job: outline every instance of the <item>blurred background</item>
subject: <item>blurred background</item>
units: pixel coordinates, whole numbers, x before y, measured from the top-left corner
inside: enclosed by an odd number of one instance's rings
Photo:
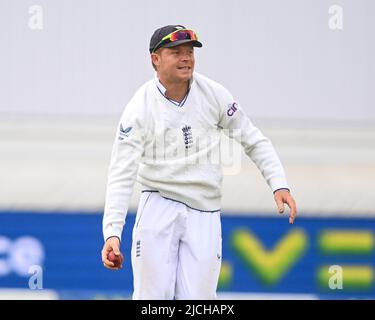
[[[122,249],[125,255],[125,266],[119,273],[103,269],[100,254],[103,243],[101,223],[110,153],[120,115],[137,88],[153,76],[148,50],[149,39],[155,29],[168,24],[182,24],[197,31],[204,46],[196,51],[196,70],[224,85],[242,106],[252,120],[272,141],[284,165],[292,193],[297,201],[298,217],[293,225],[289,225],[287,217],[277,213],[272,193],[256,167],[241,153],[239,166],[224,165],[223,197],[222,201],[223,261],[217,297],[225,299],[375,299],[375,293],[375,187],[375,22],[373,18],[375,2],[371,0],[284,0],[215,0],[182,2],[141,0],[137,1],[59,0],[52,1],[0,0],[0,299],[129,299],[132,292],[132,273],[130,259],[131,233],[141,186],[135,186],[123,236]]]

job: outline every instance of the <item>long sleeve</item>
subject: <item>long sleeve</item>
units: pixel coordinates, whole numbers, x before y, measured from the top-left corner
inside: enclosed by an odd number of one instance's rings
[[[145,130],[145,122],[143,113],[141,108],[134,103],[129,103],[122,116],[116,132],[116,137],[113,145],[107,183],[105,206],[103,220],[103,235],[105,240],[112,236],[117,236],[120,240],[128,209],[129,202],[137,175],[140,160],[144,150]]]
[[[262,174],[270,188],[274,191],[283,188],[288,188],[288,186],[283,167],[275,150],[270,140],[252,123],[239,104],[235,102],[232,96],[225,88],[221,87],[220,94],[218,99],[222,108],[221,111],[219,123],[219,127],[223,128],[225,134],[234,139],[242,145],[246,154],[256,165]]]

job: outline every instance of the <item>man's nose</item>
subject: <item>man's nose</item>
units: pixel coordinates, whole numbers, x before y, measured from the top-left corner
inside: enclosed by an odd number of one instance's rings
[[[187,61],[192,59],[191,58],[189,54],[190,53],[186,53],[181,55],[183,56],[181,57],[183,61]]]

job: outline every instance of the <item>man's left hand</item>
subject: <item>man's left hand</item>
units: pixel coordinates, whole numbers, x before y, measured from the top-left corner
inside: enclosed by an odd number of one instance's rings
[[[284,205],[285,203],[289,206],[290,210],[289,224],[294,224],[294,220],[297,214],[297,209],[295,201],[290,193],[287,189],[282,189],[275,192],[274,197],[276,203],[278,208],[279,213],[283,213],[284,211]]]

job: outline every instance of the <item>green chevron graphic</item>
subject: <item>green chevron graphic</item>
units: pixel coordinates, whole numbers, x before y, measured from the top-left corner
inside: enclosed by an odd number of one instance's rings
[[[263,283],[267,285],[276,285],[281,279],[301,257],[306,250],[308,245],[308,239],[306,234],[301,228],[295,228],[286,235],[278,242],[272,250],[266,250],[251,231],[246,229],[239,229],[232,234],[231,243],[235,250],[240,256],[248,267],[251,268]]]

